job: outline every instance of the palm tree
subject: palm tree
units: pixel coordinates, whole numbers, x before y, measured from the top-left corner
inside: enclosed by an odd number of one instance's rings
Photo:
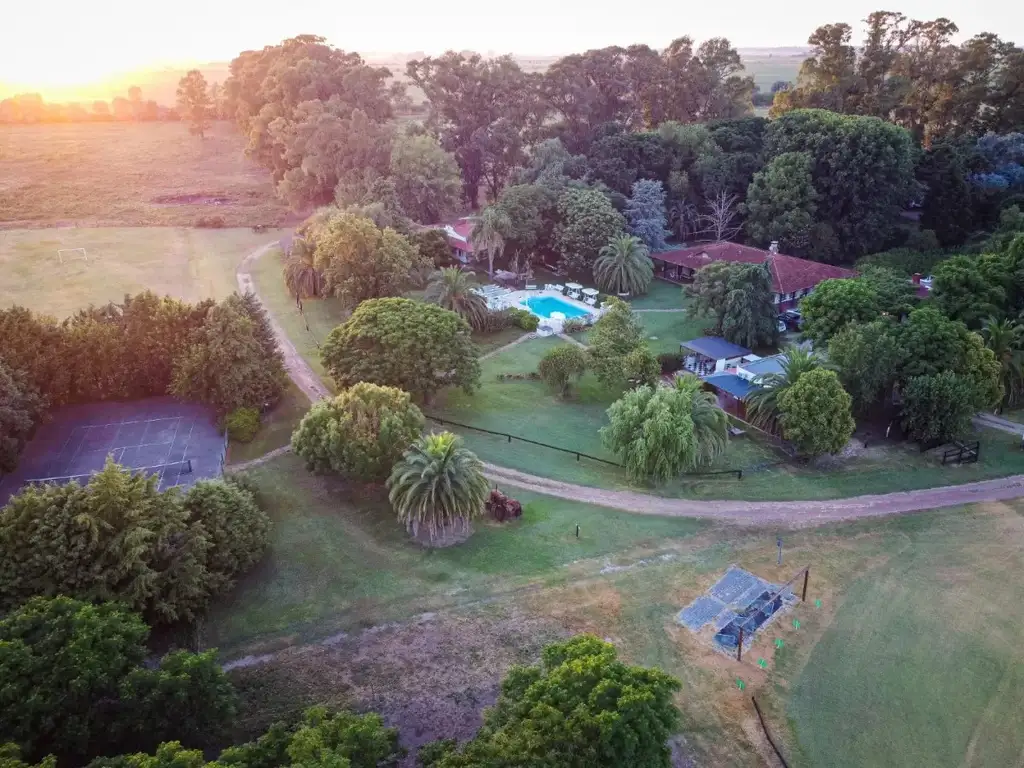
[[[488,482],[483,474],[483,465],[474,453],[462,447],[457,436],[449,432],[421,436],[404,454],[402,458],[394,467],[386,483],[389,493],[389,499],[399,518],[414,537],[419,539],[421,528],[425,529],[428,541],[432,543],[452,532],[468,532],[470,521],[482,512],[489,490]]]
[[[475,284],[472,279],[474,273],[458,267],[444,267],[432,273],[423,298],[428,302],[433,303],[458,314],[466,320],[474,330],[479,330],[485,324],[488,311],[485,299],[473,290]]]
[[[987,348],[992,350],[1001,367],[1001,381],[1004,391],[1004,402],[1011,405],[1017,402],[1024,388],[1024,328],[1019,323],[1009,320],[996,320],[991,317],[983,322],[982,333]]]
[[[493,205],[483,210],[480,215],[472,218],[473,226],[471,232],[470,239],[475,249],[483,250],[488,255],[488,276],[493,276],[493,267],[495,255],[500,257],[504,250],[506,238],[510,235],[512,226],[510,218],[502,209]]]
[[[593,272],[597,285],[607,293],[634,294],[645,293],[653,277],[653,264],[647,248],[637,237],[624,234],[613,237],[609,243],[603,247],[594,263]]]
[[[728,416],[717,404],[715,396],[711,393],[702,389],[702,381],[695,376],[685,375],[677,378],[675,384],[677,390],[689,393],[692,399],[691,417],[694,425],[694,439],[696,446],[696,452],[694,458],[694,466],[705,466],[710,464],[725,451],[728,441]]]
[[[757,377],[754,382],[761,388],[754,391],[746,398],[747,412],[752,422],[766,430],[773,428],[779,415],[778,401],[781,394],[794,384],[803,373],[820,368],[832,368],[822,356],[809,348],[790,346],[779,358],[783,371]]]
[[[296,237],[288,253],[283,271],[286,284],[292,296],[300,299],[318,297],[322,295],[323,285],[323,277],[314,265],[313,249],[307,240],[302,237]]]

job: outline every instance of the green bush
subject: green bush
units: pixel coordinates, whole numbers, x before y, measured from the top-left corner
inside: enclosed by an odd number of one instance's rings
[[[568,396],[572,382],[582,376],[586,369],[586,353],[578,344],[571,343],[561,345],[550,349],[546,352],[539,363],[538,372],[545,382],[553,388],[557,389],[562,397]]]
[[[583,332],[587,327],[586,322],[581,318],[568,318],[563,324],[563,332],[566,334],[575,334]]]
[[[682,354],[669,352],[656,355],[661,369],[662,374],[669,374],[681,370],[683,366],[684,358]]]
[[[622,376],[629,386],[635,387],[647,385],[656,385],[661,369],[659,361],[646,345],[641,345],[626,355],[622,362],[623,370]]]
[[[224,419],[224,428],[231,441],[243,443],[248,443],[252,441],[259,430],[261,419],[259,410],[251,407],[240,407],[230,412]]]
[[[539,318],[530,312],[519,308],[513,307],[508,310],[511,316],[513,324],[525,331],[532,332],[538,328],[539,322]]]
[[[412,401],[408,393],[396,388],[361,382],[332,398],[315,403],[293,434],[291,444],[296,454],[305,459],[308,470],[321,472],[332,471],[366,482],[383,480],[405,451],[422,433],[425,423],[422,412]]]
[[[477,330],[482,333],[496,333],[500,331],[513,326],[515,321],[509,309],[503,310],[492,310],[488,311],[482,316],[479,328]]]

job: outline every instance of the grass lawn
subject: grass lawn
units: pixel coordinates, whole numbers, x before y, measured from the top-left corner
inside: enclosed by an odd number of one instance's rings
[[[194,302],[208,298],[220,299],[237,290],[235,271],[238,264],[248,252],[273,240],[278,234],[275,230],[257,234],[246,228],[216,230],[162,227],[75,228],[0,231],[0,296],[5,304],[16,302],[33,310],[64,318],[91,304],[103,304],[146,289]],[[87,248],[88,261],[70,260],[61,265],[57,255],[58,248]]]
[[[273,450],[290,444],[291,435],[310,407],[310,401],[290,380],[281,400],[273,410],[263,415],[261,426],[254,439],[250,443],[229,442],[228,463],[233,464],[255,459]]]
[[[934,451],[922,455],[914,445],[882,444],[871,446],[856,458],[818,466],[792,464],[765,467],[782,459],[773,449],[748,436],[731,440],[728,450],[710,469],[745,469],[744,477],[688,475],[663,487],[646,489],[662,495],[695,498],[779,499],[826,499],[962,483],[1024,472],[1024,452],[1020,451],[1018,437],[987,429],[978,436],[982,440],[981,459],[976,465],[942,467]],[[559,398],[540,381],[497,381],[497,374],[533,372],[546,350],[565,342],[553,337],[526,341],[482,362],[481,388],[471,396],[457,390],[443,392],[428,412],[441,418],[533,440],[609,460],[616,459],[602,447],[598,430],[607,423],[605,412],[616,396],[604,390],[591,374],[584,376],[568,402]],[[486,461],[561,480],[598,487],[620,488],[629,486],[623,472],[615,467],[538,446],[455,427],[470,448]]]
[[[191,135],[185,123],[93,123],[0,125],[0,177],[5,181],[0,190],[0,220],[4,227],[41,227],[74,225],[82,227],[147,226],[193,226],[198,217],[221,216],[228,227],[284,224],[296,218],[275,195],[271,175],[244,156],[245,138],[229,121],[214,123],[203,140]]]
[[[658,279],[653,279],[647,294],[631,298],[628,303],[635,309],[677,309],[686,305],[691,300],[683,295],[683,286]]]
[[[856,766],[1019,766],[1024,746],[1024,731],[1019,726],[1019,712],[1024,703],[1024,606],[1019,597],[1024,587],[1024,560],[1018,543],[1024,533],[1020,502],[1013,505],[992,505],[944,519],[944,525],[914,531],[900,553],[848,583],[839,612],[796,677],[787,711],[793,724],[801,765]]]
[[[590,558],[639,545],[686,537],[708,527],[694,520],[639,516],[527,493],[515,493],[524,504],[524,518],[510,526],[479,522],[469,542],[449,549],[428,552],[411,541],[379,489],[362,489],[308,474],[299,458],[288,454],[248,472],[259,488],[261,502],[275,522],[270,556],[213,612],[207,625],[210,643],[226,650],[254,643],[317,636],[402,618],[526,585],[531,580],[581,558]],[[575,525],[581,525],[581,538],[575,538]]]
[[[689,312],[645,312],[637,314],[644,329],[646,342],[654,354],[667,353],[680,353],[680,342],[703,336],[703,330],[709,323],[709,318],[692,317]]]

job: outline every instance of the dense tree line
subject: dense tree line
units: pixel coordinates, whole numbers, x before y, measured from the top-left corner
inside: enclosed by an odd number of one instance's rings
[[[1024,50],[990,32],[980,33],[958,45],[952,41],[959,28],[950,19],[916,20],[897,12],[878,11],[867,16],[865,38],[859,46],[854,43],[849,23],[833,23],[817,28],[807,40],[814,52],[802,65],[795,87],[780,89],[775,95],[772,111],[775,116],[799,107],[819,107],[842,113],[883,118],[907,129],[916,140],[928,143],[942,137],[1018,130],[1024,122],[1024,94],[1018,84],[1024,73]]]
[[[148,292],[126,296],[123,302],[85,309],[61,322],[16,306],[0,311],[0,403],[13,410],[0,418],[0,461],[11,468],[14,454],[21,446],[42,412],[41,403],[49,407],[170,394],[211,405],[222,417],[237,408],[248,407],[263,411],[274,406],[283,391],[285,376],[282,359],[264,310],[253,295],[234,295],[219,303],[208,300],[194,305]]]
[[[127,98],[120,95],[109,102],[98,100],[88,103],[47,103],[39,93],[24,93],[0,100],[0,124],[13,123],[114,122],[136,122],[177,121],[181,117],[176,109],[158,105],[156,101],[143,98],[142,90],[134,86],[128,90]]]

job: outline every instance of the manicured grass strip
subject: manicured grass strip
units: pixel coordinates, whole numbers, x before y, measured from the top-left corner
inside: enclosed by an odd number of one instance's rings
[[[260,429],[253,440],[248,443],[231,442],[229,446],[228,460],[229,464],[242,462],[257,458],[273,450],[290,444],[291,435],[311,405],[309,399],[293,384],[289,382],[282,399],[272,411],[263,415]]]

